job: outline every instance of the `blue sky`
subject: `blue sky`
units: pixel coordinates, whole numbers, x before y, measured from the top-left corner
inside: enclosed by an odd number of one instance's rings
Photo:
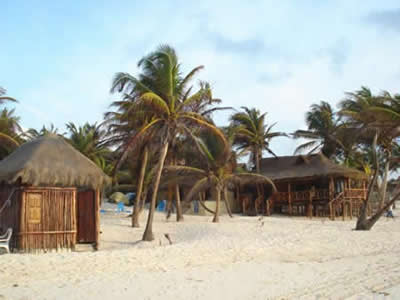
[[[7,88],[8,94],[20,100],[15,107],[24,128],[38,128],[52,123],[63,130],[65,123],[72,121],[77,124],[100,121],[108,106],[118,96],[108,94],[113,74],[120,71],[137,74],[136,64],[139,59],[162,43],[168,43],[176,49],[186,72],[197,65],[206,66],[197,79],[207,80],[213,85],[214,96],[223,99],[224,105],[238,108],[244,105],[268,112],[268,122],[277,122],[276,129],[290,133],[304,126],[304,115],[311,104],[324,100],[334,105],[344,97],[344,92],[354,90],[366,85],[376,92],[387,90],[394,93],[400,92],[400,3],[396,1],[250,1],[170,1],[65,1],[3,0],[1,6],[0,29],[0,86]],[[282,138],[272,142],[272,148],[280,155],[291,155],[297,142]],[[214,116],[219,126],[227,123],[227,115],[222,113]]]

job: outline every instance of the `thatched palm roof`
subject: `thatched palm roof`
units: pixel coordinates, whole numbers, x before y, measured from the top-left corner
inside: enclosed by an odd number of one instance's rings
[[[74,148],[61,137],[54,135],[50,135],[23,144],[12,153],[0,162],[0,182],[13,183],[20,179],[23,184],[27,184],[35,186],[51,186],[74,187],[88,187],[96,189],[108,184],[110,179],[103,172],[98,166]]]
[[[366,174],[360,171],[335,164],[323,155],[320,153],[307,156],[284,156],[276,158],[268,158],[262,159],[260,168],[263,175],[270,177],[273,181],[286,180],[319,177],[327,177],[331,176],[335,177],[358,178],[367,178]]]

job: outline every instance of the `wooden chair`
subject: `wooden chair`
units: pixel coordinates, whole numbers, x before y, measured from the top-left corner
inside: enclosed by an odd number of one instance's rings
[[[13,231],[12,228],[8,228],[8,229],[4,235],[0,236],[0,248],[2,248],[6,249],[7,253],[10,253],[9,244],[12,234]]]

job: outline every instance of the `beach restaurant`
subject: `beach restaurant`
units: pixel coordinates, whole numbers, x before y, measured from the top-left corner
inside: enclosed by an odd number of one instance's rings
[[[367,189],[366,187],[368,178],[366,174],[358,170],[338,165],[327,158],[321,153],[305,156],[286,156],[261,159],[261,174],[267,176],[272,179],[277,188],[277,192],[272,195],[269,200],[273,212],[284,213],[291,215],[314,216],[328,216],[332,219],[338,216],[347,217],[358,216],[362,201],[366,200]]]

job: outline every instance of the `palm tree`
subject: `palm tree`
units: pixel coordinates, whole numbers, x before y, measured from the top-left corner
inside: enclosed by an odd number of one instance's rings
[[[14,115],[15,110],[13,109],[9,110],[5,108],[0,111],[0,159],[4,158],[6,156],[16,148],[19,146],[22,141],[21,137],[22,129],[19,124],[20,118]]]
[[[55,127],[53,123],[51,123],[47,128],[44,124],[42,127],[39,131],[33,128],[28,129],[24,134],[24,136],[28,138],[28,140],[33,140],[37,138],[49,135],[57,135],[62,137],[66,134],[64,133],[59,133],[59,129]]]
[[[363,203],[360,215],[357,221],[356,230],[369,230],[384,212],[383,208],[387,208],[387,204],[385,205],[387,182],[392,160],[393,147],[395,143],[395,139],[400,135],[400,95],[391,96],[388,92],[384,92],[380,95],[374,96],[369,88],[364,87],[353,93],[347,93],[347,98],[341,102],[341,109],[340,114],[344,116],[346,122],[358,130],[358,136],[363,144],[367,140],[372,142],[367,142],[371,147],[374,165],[374,172],[368,188],[367,199]],[[366,209],[371,197],[374,188],[377,188],[381,199],[380,204],[380,209],[371,217],[367,220]],[[384,170],[382,173],[382,182],[379,187],[378,180],[381,168],[380,160],[383,160]]]
[[[328,102],[322,101],[320,103],[311,105],[310,111],[306,113],[306,122],[308,129],[306,130],[298,130],[292,134],[295,139],[301,138],[309,140],[309,141],[297,147],[295,151],[295,154],[311,148],[308,153],[312,153],[319,150],[326,156],[329,158],[336,154],[337,149],[342,145],[338,136],[340,133],[341,127],[340,120]]]
[[[9,96],[6,96],[6,90],[4,88],[0,87],[0,104],[2,104],[6,102],[7,101],[13,102],[17,102],[17,100]]]
[[[3,156],[7,155],[11,149],[14,149],[19,146],[19,142],[16,138],[17,131],[22,132],[20,127],[18,124],[20,118],[13,116],[14,110],[8,111],[10,110],[3,109],[1,116],[2,127],[0,130],[0,140],[3,144],[2,148]],[[13,98],[6,95],[6,90],[0,86],[0,105],[6,103],[7,101],[12,102],[17,102],[17,100]]]
[[[282,136],[286,136],[286,134],[282,132],[272,132],[272,128],[277,124],[268,125],[265,121],[267,113],[261,114],[259,110],[254,108],[250,109],[246,107],[241,107],[244,111],[236,113],[231,116],[231,126],[234,132],[234,138],[233,143],[237,148],[239,155],[244,154],[250,154],[250,160],[255,168],[256,172],[260,174],[260,162],[264,151],[268,152],[274,156],[276,156],[270,147],[270,143],[271,139]]]
[[[86,123],[82,126],[77,127],[74,123],[70,122],[65,125],[69,131],[69,136],[68,140],[71,145],[91,160],[97,165],[104,168],[103,171],[105,171],[109,168],[106,162],[110,151],[105,145],[105,130],[102,129],[102,124],[98,125],[97,123],[92,124]]]
[[[261,114],[259,110],[254,108],[250,109],[246,107],[242,107],[242,112],[235,113],[231,117],[231,127],[233,130],[233,143],[237,148],[239,156],[245,154],[250,154],[250,160],[257,173],[260,174],[260,164],[262,157],[264,151],[276,156],[270,147],[270,143],[271,139],[282,136],[286,136],[286,134],[282,132],[274,132],[272,130],[276,123],[270,125],[266,124],[266,113]],[[256,185],[258,194],[261,199],[263,205],[266,205],[266,213],[269,214],[269,210],[268,203],[264,203],[264,190],[262,185]],[[255,202],[255,207],[257,212],[257,206]]]
[[[142,126],[146,126],[154,116],[147,112],[146,115],[138,113],[138,111],[135,111],[137,97],[131,96],[128,94],[124,94],[121,101],[115,101],[109,106],[117,109],[116,110],[105,113],[105,123],[108,127],[108,145],[118,146],[117,152],[122,152],[128,142],[135,136]],[[140,147],[136,147],[135,151],[130,153],[132,159],[131,166],[139,173],[139,177],[133,176],[136,181],[136,194],[131,222],[132,227],[140,227],[139,220],[142,206],[141,204],[145,202],[147,192],[144,191],[145,185],[145,178],[150,176],[148,163],[150,157],[154,156],[154,151],[150,151],[150,149],[154,149],[158,147],[157,143],[152,140],[152,136],[149,135],[144,138],[142,138]],[[114,176],[117,172],[117,168],[114,168]]]
[[[201,99],[204,92],[201,88],[198,92],[191,94],[192,88],[189,84],[194,75],[204,67],[196,67],[184,77],[181,75],[180,66],[175,50],[169,46],[163,44],[155,51],[141,59],[137,66],[142,70],[137,78],[127,73],[117,73],[112,84],[112,91],[126,92],[134,101],[132,111],[139,116],[148,114],[152,116],[151,120],[140,128],[135,135],[126,142],[120,158],[116,165],[117,169],[129,152],[139,144],[140,140],[151,134],[156,137],[160,143],[159,159],[153,183],[153,191],[146,228],[142,240],[149,241],[154,239],[152,228],[155,207],[161,175],[164,164],[169,147],[178,134],[189,134],[191,126],[198,126],[207,128],[212,131],[217,131],[216,127],[208,122],[203,116],[191,110],[191,105]]]
[[[213,222],[219,222],[219,215],[221,195],[223,192],[228,214],[230,211],[227,196],[228,187],[233,186],[238,183],[269,183],[275,189],[273,182],[268,178],[259,174],[249,173],[236,173],[234,170],[235,163],[233,160],[231,145],[221,132],[217,136],[213,133],[207,132],[203,132],[200,138],[192,136],[203,158],[197,161],[197,166],[169,166],[165,167],[165,176],[167,180],[184,181],[192,180],[196,182],[186,196],[184,201],[189,202],[200,193],[212,188],[216,190],[216,207],[214,214]]]

